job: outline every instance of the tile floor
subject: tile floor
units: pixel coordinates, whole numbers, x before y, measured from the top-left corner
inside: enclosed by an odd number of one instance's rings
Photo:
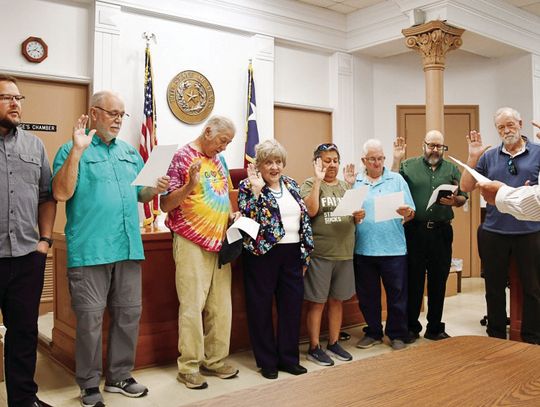
[[[231,356],[230,361],[238,366],[240,370],[239,377],[227,381],[212,377],[208,378],[209,387],[205,390],[189,390],[176,381],[176,364],[136,371],[134,375],[136,379],[149,387],[150,391],[147,397],[139,399],[130,399],[118,394],[104,393],[106,405],[110,407],[175,407],[252,386],[266,384],[273,382],[263,378],[256,370],[255,363],[250,352],[241,352]],[[453,336],[464,335],[485,335],[485,329],[479,322],[485,312],[484,288],[482,279],[478,278],[463,279],[463,292],[455,296],[446,298],[444,317],[448,333]],[[46,355],[39,353],[36,380],[40,387],[38,396],[43,400],[57,407],[79,406],[78,395],[79,391],[72,376],[60,366],[50,360]],[[341,343],[357,360],[392,351],[387,343],[367,350],[358,349],[354,346],[362,334],[361,327],[346,330],[353,335],[351,341]],[[326,368],[305,360],[307,344],[301,344],[301,363],[310,371]],[[52,315],[40,318],[40,332],[47,334],[52,328]],[[3,382],[0,386],[0,406],[7,406],[5,388]],[[422,338],[411,346],[421,346],[429,341]],[[287,380],[291,375],[280,372],[279,380]],[[348,363],[337,361],[336,364]]]

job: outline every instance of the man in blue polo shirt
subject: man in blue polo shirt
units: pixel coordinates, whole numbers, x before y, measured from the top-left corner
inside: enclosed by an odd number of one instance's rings
[[[509,214],[501,213],[496,206],[488,203],[482,235],[479,245],[479,251],[488,254],[482,257],[484,269],[488,321],[487,332],[490,337],[506,338],[506,300],[505,289],[507,284],[510,256],[515,257],[523,289],[523,311],[521,331],[522,339],[527,342],[540,344],[540,222],[518,220]],[[509,107],[504,107],[497,110],[494,117],[495,125],[502,142],[499,146],[486,151],[489,147],[483,145],[480,133],[473,131],[467,136],[469,147],[468,165],[474,168],[489,179],[503,182],[512,187],[518,187],[526,184],[537,185],[540,168],[540,146],[529,142],[527,138],[521,135],[522,121],[519,112]],[[461,188],[466,191],[473,191],[477,185],[476,180],[466,171],[461,180]]]
[[[76,341],[76,380],[81,389],[81,405],[86,406],[104,406],[99,387],[102,365],[102,325],[104,308],[108,307],[110,319],[105,391],[119,393],[129,397],[141,397],[147,394],[148,389],[134,380],[131,375],[134,363],[141,309],[141,270],[140,261],[144,259],[143,246],[139,227],[138,202],[149,202],[157,193],[164,192],[168,187],[168,176],[161,177],[156,188],[130,186],[143,166],[142,158],[132,146],[116,138],[120,130],[125,113],[123,101],[116,95],[106,90],[93,95],[90,102],[90,131],[85,130],[89,117],[85,114],[79,118],[74,129],[73,139],[59,149],[53,164],[53,193],[56,200],[66,202],[67,223],[65,228],[68,260],[68,277],[73,309],[77,318]]]

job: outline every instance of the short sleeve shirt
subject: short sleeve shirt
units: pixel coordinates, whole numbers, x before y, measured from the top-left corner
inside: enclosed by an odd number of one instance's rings
[[[188,144],[178,150],[173,158],[167,174],[170,176],[169,192],[180,188],[189,182],[189,168],[195,160],[201,160],[200,179],[199,183],[195,188],[185,199],[179,207],[175,208],[168,213],[166,224],[172,231],[200,246],[207,251],[218,252],[221,248],[228,224],[230,209],[229,189],[231,183],[228,170],[224,159],[219,154],[213,157],[208,157]]]
[[[36,250],[38,239],[38,205],[46,201],[52,200],[52,193],[50,188],[51,172],[50,166],[44,146],[41,140],[32,134],[20,128],[16,128],[5,136],[0,136],[0,258],[22,256]]]
[[[367,185],[369,190],[363,205],[366,215],[362,222],[356,225],[356,237],[354,253],[358,255],[371,256],[392,256],[405,255],[407,252],[404,230],[402,220],[397,218],[375,223],[375,206],[374,202],[375,198],[392,193],[403,191],[404,195],[404,203],[409,206],[414,210],[415,206],[408,185],[400,174],[390,171],[385,168],[381,178],[376,182],[372,184],[365,178],[365,174],[359,174],[353,188],[358,188],[363,185]]]
[[[408,184],[411,193],[416,207],[415,221],[448,221],[454,218],[452,207],[447,205],[441,205],[436,203],[427,208],[427,205],[434,190],[441,185],[445,184],[456,185],[460,184],[461,174],[455,164],[443,159],[433,171],[430,166],[424,159],[422,155],[405,161],[401,164],[400,173]],[[458,189],[458,194],[467,198],[467,194]]]
[[[144,165],[142,159],[134,147],[118,139],[113,139],[109,145],[103,143],[98,136],[94,135],[91,144],[84,152],[79,162],[77,184],[73,195],[66,203],[66,215],[67,219],[65,230],[67,247],[68,267],[92,266],[127,260],[144,260],[144,254],[139,224],[138,201],[138,194],[141,188],[130,185]],[[53,169],[55,177],[65,161],[72,147],[72,142],[68,142],[59,149],[54,160]]]
[[[338,185],[329,185],[324,182],[321,183],[319,197],[319,209],[317,215],[311,219],[311,223],[313,231],[314,245],[314,250],[311,254],[312,257],[318,257],[330,260],[347,260],[352,259],[354,244],[354,222],[352,216],[332,216],[332,213],[349,187],[347,183],[339,179]],[[314,179],[309,177],[301,186],[301,195],[304,199],[312,191]]]
[[[508,162],[511,157],[508,153],[503,150],[502,144],[495,148],[489,150],[484,153],[479,160],[476,168],[478,172],[490,179],[501,181],[512,187],[519,187],[524,185],[528,180],[530,185],[537,185],[540,168],[540,146],[536,144],[526,141],[525,150],[520,154],[512,158],[514,166],[518,170],[515,175],[510,174]],[[484,229],[495,233],[516,234],[524,234],[540,231],[540,222],[534,221],[521,221],[509,214],[505,214],[498,211],[495,205],[486,204],[486,216],[483,226]]]

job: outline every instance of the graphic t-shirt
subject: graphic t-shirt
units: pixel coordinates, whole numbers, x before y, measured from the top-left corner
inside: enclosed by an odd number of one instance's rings
[[[319,210],[316,216],[311,219],[314,241],[314,250],[311,254],[312,257],[319,257],[331,260],[348,260],[353,258],[355,225],[352,216],[332,216],[332,213],[349,187],[344,181],[339,180],[338,185],[329,185],[324,182],[321,183],[319,197]],[[304,198],[309,195],[313,187],[313,178],[309,178],[301,185],[301,196]]]
[[[200,246],[207,251],[218,252],[221,248],[227,227],[230,210],[229,190],[230,182],[228,169],[223,158],[219,155],[209,157],[196,150],[188,144],[178,150],[173,158],[167,174],[171,177],[168,193],[180,188],[189,182],[189,168],[194,161],[201,160],[200,179],[198,184],[179,206],[168,213],[166,224],[172,231]]]

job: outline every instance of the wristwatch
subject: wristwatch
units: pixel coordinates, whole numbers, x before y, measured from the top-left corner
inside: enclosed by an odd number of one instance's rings
[[[39,241],[44,241],[48,243],[49,247],[50,248],[51,248],[53,244],[53,240],[52,239],[48,237],[43,237],[43,236],[39,238]]]

